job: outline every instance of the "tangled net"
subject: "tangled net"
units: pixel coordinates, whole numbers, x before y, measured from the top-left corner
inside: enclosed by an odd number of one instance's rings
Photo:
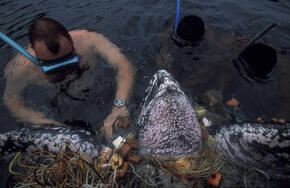
[[[145,181],[140,175],[136,173],[132,164],[127,163],[128,167],[122,170],[123,160],[115,151],[108,153],[100,153],[98,157],[94,159],[90,158],[87,154],[83,154],[79,153],[78,149],[70,140],[63,138],[59,144],[58,143],[59,152],[56,154],[46,151],[41,151],[33,153],[21,159],[20,152],[14,157],[9,166],[9,171],[12,175],[8,181],[8,187],[44,187],[48,186],[57,187],[114,187],[122,187],[126,182],[125,177],[128,179],[132,179],[131,184],[139,184],[143,181]],[[17,169],[17,171],[12,169],[12,168]]]
[[[124,161],[116,151],[107,152],[103,151],[94,159],[88,155],[80,152],[78,148],[69,140],[63,137],[58,145],[58,152],[54,153],[47,151],[42,151],[36,152],[22,158],[20,152],[14,157],[9,166],[9,171],[12,175],[7,183],[8,187],[45,187],[49,186],[56,187],[149,187],[157,187],[163,184],[162,179],[163,175],[159,173],[161,170],[167,174],[175,177],[183,183],[190,185],[194,184],[201,178],[205,179],[220,170],[223,163],[221,154],[216,151],[214,146],[215,140],[207,134],[203,127],[203,149],[198,155],[194,155],[186,158],[170,159],[160,159],[154,158],[147,161],[135,168],[129,161]]]
[[[176,158],[178,159],[172,158],[164,159],[160,158],[156,159],[157,158],[152,158],[153,163],[161,168],[165,172],[180,179],[183,183],[189,185],[196,184],[199,179],[204,179],[219,171],[223,164],[223,155],[215,149],[215,140],[211,137],[202,125],[203,141],[203,149],[198,154],[183,158]]]

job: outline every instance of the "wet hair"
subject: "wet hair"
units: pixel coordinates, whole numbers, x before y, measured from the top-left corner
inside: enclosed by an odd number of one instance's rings
[[[178,25],[176,33],[182,39],[193,43],[199,41],[197,40],[201,40],[205,32],[205,26],[203,20],[199,17],[194,15],[190,15],[182,18]]]
[[[275,66],[277,61],[277,57],[276,50],[270,46],[267,45],[262,43],[256,43],[246,48],[241,54],[241,56],[255,74],[262,76],[266,75],[271,72],[274,67]]]
[[[40,19],[30,25],[29,30],[29,39],[32,46],[33,48],[36,41],[43,41],[50,52],[54,53],[52,54],[57,54],[60,48],[59,40],[61,35],[67,39],[71,42],[72,42],[71,36],[70,35],[64,26],[58,22],[50,18],[40,18]]]

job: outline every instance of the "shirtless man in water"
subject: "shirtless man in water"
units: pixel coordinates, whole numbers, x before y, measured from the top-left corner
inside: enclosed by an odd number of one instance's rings
[[[37,58],[39,62],[54,62],[63,61],[63,57],[68,58],[72,58],[76,55],[79,59],[79,67],[87,66],[88,58],[93,54],[97,54],[104,58],[108,64],[117,70],[116,77],[116,83],[117,87],[115,95],[115,101],[111,112],[104,121],[104,125],[103,129],[109,139],[112,135],[112,127],[117,118],[128,117],[128,110],[125,105],[129,103],[130,93],[133,85],[135,72],[132,66],[126,58],[117,47],[101,34],[94,32],[90,32],[86,30],[77,30],[68,32],[63,25],[52,19],[48,18],[41,18],[30,26],[29,31],[29,37],[30,43],[27,51],[33,56]],[[44,113],[25,106],[20,93],[30,84],[35,84],[51,88],[52,83],[61,80],[66,75],[72,72],[70,68],[51,74],[46,74],[36,65],[23,56],[19,54],[8,63],[5,69],[6,86],[3,97],[4,103],[19,122],[29,123],[36,127],[46,124],[60,125],[61,123],[47,117]]]

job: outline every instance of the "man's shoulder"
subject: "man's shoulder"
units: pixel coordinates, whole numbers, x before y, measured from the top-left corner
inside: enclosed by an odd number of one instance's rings
[[[79,37],[85,37],[89,36],[87,37],[94,36],[101,36],[103,35],[94,31],[82,30],[73,30],[68,32],[70,33],[70,34],[72,38]]]
[[[17,78],[25,79],[29,77],[31,77],[32,74],[31,73],[38,70],[39,69],[40,71],[39,67],[37,67],[31,62],[22,55],[21,54],[17,54],[13,59],[9,61],[4,70],[4,75],[6,79],[19,79]]]
[[[89,32],[88,30],[72,30],[68,32],[70,33],[68,34],[74,35],[78,35],[90,33]]]
[[[74,46],[77,52],[78,50],[79,54],[81,51],[86,51],[85,49],[89,47],[89,48],[93,47],[98,48],[103,48],[103,46],[107,46],[106,45],[111,47],[114,46],[105,36],[100,33],[94,32],[96,31],[80,30],[73,30],[75,31],[70,31],[70,34],[74,43]]]

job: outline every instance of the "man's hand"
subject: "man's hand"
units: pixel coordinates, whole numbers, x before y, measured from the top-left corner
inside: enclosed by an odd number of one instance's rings
[[[116,121],[116,120],[120,118],[124,118],[129,116],[128,110],[127,110],[126,106],[120,107],[116,107],[114,106],[110,115],[108,115],[106,119],[104,121],[104,125],[102,129],[103,135],[104,133],[107,139],[111,139],[113,130],[113,125]]]

